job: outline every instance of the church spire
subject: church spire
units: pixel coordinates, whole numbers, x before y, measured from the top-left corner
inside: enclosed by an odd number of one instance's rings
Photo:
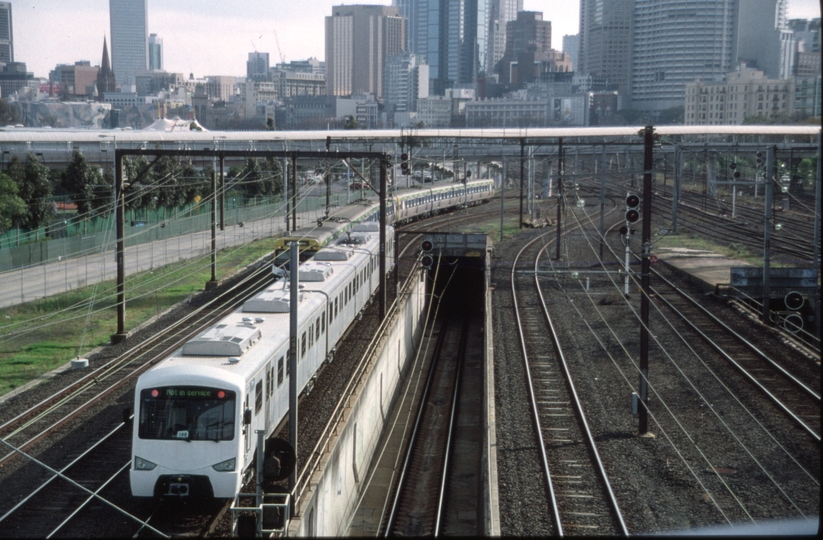
[[[104,37],[103,52],[101,64],[97,77],[97,81],[98,101],[104,101],[104,92],[114,92],[116,88],[115,76],[110,64],[107,46],[107,42],[105,36]]]

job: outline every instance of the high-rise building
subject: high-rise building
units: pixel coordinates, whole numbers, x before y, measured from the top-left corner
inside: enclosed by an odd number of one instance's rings
[[[163,39],[158,37],[153,33],[149,35],[149,69],[153,71],[158,70],[164,70],[163,51]]]
[[[745,61],[747,66],[754,67],[764,72],[769,79],[787,79],[793,72],[795,46],[792,31],[789,27],[786,17],[787,0],[746,0],[739,13],[737,44],[737,61]]]
[[[254,51],[256,52],[248,53],[247,70],[247,78],[265,78],[268,74],[270,64],[269,53],[262,53]]]
[[[446,88],[474,86],[478,74],[486,70],[488,66],[490,15],[493,0],[395,0],[395,4],[405,17],[410,18],[409,51],[424,58],[430,69],[430,90],[432,94],[443,95]]]
[[[522,11],[517,14],[516,20],[507,22],[506,39],[506,49],[498,68],[501,78],[501,82],[516,84],[533,82],[535,75],[534,65],[552,56],[551,41],[551,22],[543,20],[542,12]]]
[[[578,41],[579,46],[577,59],[574,63],[574,72],[581,74],[589,74],[597,78],[605,78],[612,87],[616,87],[621,94],[629,93],[632,40],[632,24],[633,6],[636,0],[581,0]]]
[[[0,63],[8,64],[14,61],[13,30],[12,21],[12,6],[11,2],[0,2]]]
[[[428,97],[429,83],[429,74],[428,65],[424,63],[420,57],[407,52],[398,55],[390,56],[387,60],[384,73],[384,98],[385,108],[391,121],[396,113],[407,113],[416,111],[417,100]],[[396,119],[393,125],[398,126]]]
[[[579,34],[573,35],[564,35],[562,39],[562,51],[570,56],[573,66],[574,71],[578,71],[579,41]]]
[[[326,17],[325,25],[326,72],[327,96],[345,96],[355,94],[370,94],[378,98],[383,97],[383,74],[386,60],[389,56],[405,52],[407,39],[407,20],[401,16],[399,7],[376,5],[352,5],[348,6],[333,6],[331,16]]]
[[[122,88],[135,86],[135,74],[148,69],[148,23],[147,0],[109,0],[112,47],[111,46],[112,66],[117,81]]]
[[[497,65],[505,52],[506,42],[506,31],[508,22],[516,19],[517,13],[523,10],[523,0],[490,0],[489,7],[489,22],[487,63],[485,67],[487,75],[495,73]]]
[[[740,7],[738,0],[634,0],[634,10],[630,91],[632,96],[632,108],[647,111],[659,111],[684,104],[685,85],[697,79],[705,81],[718,80],[735,68],[737,61],[736,50],[738,11]],[[593,67],[586,60],[587,37],[581,40],[581,59],[590,73]],[[617,0],[608,0],[601,3],[610,6]]]

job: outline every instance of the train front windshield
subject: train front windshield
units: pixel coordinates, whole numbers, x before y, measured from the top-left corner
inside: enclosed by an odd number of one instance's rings
[[[185,386],[151,388],[142,390],[140,395],[139,438],[145,439],[200,441],[227,441],[234,439],[234,431],[236,396],[235,392],[213,388]]]

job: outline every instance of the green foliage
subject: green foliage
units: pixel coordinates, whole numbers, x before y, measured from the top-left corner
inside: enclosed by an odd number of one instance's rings
[[[349,115],[345,118],[344,129],[349,130],[355,130],[361,127],[353,115]]]
[[[26,211],[26,205],[24,200],[18,196],[19,189],[17,185],[11,177],[4,173],[0,173],[0,234],[11,228],[17,218],[24,216]]]
[[[110,179],[104,176],[97,167],[90,166],[83,155],[79,150],[75,150],[66,168],[61,175],[61,186],[68,192],[71,199],[77,205],[79,214],[83,215],[88,214],[94,209],[104,209],[108,205],[110,210],[113,197]]]
[[[19,225],[30,230],[35,230],[39,227],[48,223],[49,219],[55,212],[54,206],[48,198],[52,193],[53,188],[48,167],[41,163],[35,154],[29,153],[24,165],[15,154],[11,157],[7,172],[16,183],[19,189],[19,195],[24,201],[27,207],[26,212],[19,221]]]
[[[662,110],[659,115],[657,124],[662,125],[680,125],[684,124],[684,113],[685,107],[682,105]]]
[[[0,99],[0,125],[16,124],[20,122],[20,113],[17,107],[11,104],[6,99]]]

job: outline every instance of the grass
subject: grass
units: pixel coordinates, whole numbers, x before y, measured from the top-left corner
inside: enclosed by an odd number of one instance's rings
[[[75,358],[110,342],[110,336],[116,332],[116,282],[108,281],[50,297],[0,310],[0,396]],[[203,290],[205,284],[211,277],[211,255],[207,255],[127,277],[126,282],[126,330],[133,329],[174,305]],[[239,248],[218,252],[217,279],[229,277],[271,251],[272,241],[258,240]]]
[[[743,245],[738,243],[720,244],[690,233],[683,234],[677,233],[675,234],[655,235],[652,241],[653,249],[670,248],[683,248],[687,249],[709,251],[731,258],[747,262],[756,265],[762,262],[762,254],[756,254],[751,252]]]

